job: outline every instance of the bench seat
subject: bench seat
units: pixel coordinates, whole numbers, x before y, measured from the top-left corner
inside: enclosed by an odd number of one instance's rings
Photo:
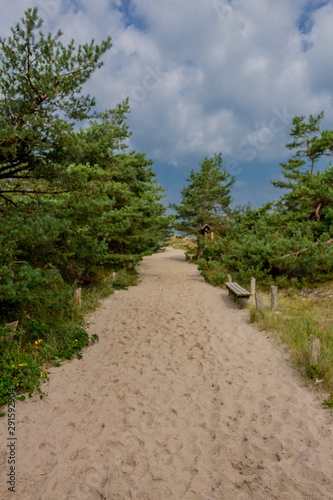
[[[234,282],[227,282],[226,285],[228,292],[229,296],[233,294],[233,298],[240,299],[240,306],[242,309],[245,308],[248,300],[251,295],[251,293],[236,283]]]

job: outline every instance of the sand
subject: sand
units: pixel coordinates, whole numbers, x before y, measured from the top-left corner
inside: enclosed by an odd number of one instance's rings
[[[322,408],[321,398],[308,388],[298,373],[287,360],[284,349],[276,346],[268,333],[260,332],[249,323],[248,311],[240,311],[227,296],[225,291],[205,283],[194,264],[185,262],[183,251],[167,249],[163,252],[144,259],[140,267],[141,282],[127,291],[120,291],[107,298],[91,320],[91,332],[99,335],[101,341],[85,350],[83,359],[64,363],[60,368],[52,368],[49,382],[44,387],[49,395],[44,399],[17,403],[16,493],[7,492],[6,477],[8,466],[6,417],[0,420],[1,441],[0,446],[0,498],[59,500],[141,499],[146,500],[186,499],[264,500],[333,499],[333,461],[332,414]]]

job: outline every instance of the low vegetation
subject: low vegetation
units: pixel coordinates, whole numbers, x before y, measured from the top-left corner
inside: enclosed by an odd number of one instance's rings
[[[43,397],[42,385],[48,378],[50,366],[59,366],[62,361],[82,357],[82,351],[92,343],[98,342],[99,338],[97,334],[89,336],[87,331],[88,325],[84,319],[87,314],[93,312],[99,304],[101,299],[119,289],[123,289],[137,284],[137,274],[134,268],[126,272],[123,271],[104,279],[103,285],[83,289],[81,305],[74,299],[74,295],[68,296],[65,308],[63,303],[59,304],[57,309],[49,310],[40,308],[38,315],[21,317],[15,333],[12,328],[4,325],[0,326],[0,407],[6,403],[10,391],[14,388],[18,399],[24,400],[27,395],[31,398],[35,390]]]
[[[268,307],[259,312],[253,305],[250,310],[251,320],[256,322],[267,331],[274,331],[278,333],[279,338],[285,342],[298,366],[304,374],[310,377],[316,383],[333,391],[333,321],[331,313],[332,309],[333,283],[314,289],[305,289],[301,291],[291,290],[283,290],[279,292],[279,303],[277,311],[273,311]],[[309,357],[310,349],[310,339],[312,335],[320,339],[320,356],[317,365],[311,365]],[[269,297],[263,294],[265,300],[269,305]]]
[[[176,249],[180,249],[190,254],[196,254],[197,245],[196,240],[195,238],[188,237],[184,237],[177,235],[179,236],[173,236],[170,238],[165,242],[165,246],[171,247]]]

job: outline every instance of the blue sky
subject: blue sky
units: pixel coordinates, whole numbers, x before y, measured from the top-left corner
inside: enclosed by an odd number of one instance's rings
[[[96,96],[99,110],[112,108],[126,96],[130,97],[131,113],[128,120],[132,133],[130,147],[145,154],[153,161],[158,180],[167,191],[166,201],[179,202],[181,190],[192,168],[197,169],[205,157],[222,152],[224,167],[234,175],[236,181],[232,192],[235,204],[251,204],[255,207],[278,197],[281,193],[269,183],[281,176],[281,164],[291,153],[286,149],[293,116],[325,113],[323,127],[333,129],[333,103],[332,99],[333,77],[332,53],[333,41],[333,1],[298,0],[137,0],[15,0],[15,10],[9,1],[2,8],[0,32],[3,37],[29,6],[37,5],[45,23],[45,30],[63,29],[65,41],[74,38],[77,43],[112,37],[113,47],[104,58],[104,67],[93,75],[84,90]]]

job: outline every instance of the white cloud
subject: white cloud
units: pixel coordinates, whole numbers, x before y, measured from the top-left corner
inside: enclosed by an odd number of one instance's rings
[[[292,115],[325,112],[327,126],[332,127],[333,121],[331,48],[333,44],[333,6],[331,1],[323,7],[319,1],[311,3],[317,8],[310,11],[308,0],[280,0],[276,3],[269,0],[132,0],[128,9],[130,17],[126,18],[123,1],[117,0],[37,0],[48,27],[54,30],[60,27],[65,33],[65,40],[72,38],[81,43],[95,37],[97,42],[111,34],[114,46],[104,58],[105,66],[93,76],[86,88],[91,94],[96,95],[100,109],[112,107],[129,94],[132,112],[129,120],[133,134],[131,141],[132,146],[147,153],[148,157],[186,168],[194,160],[220,151],[229,158],[239,161],[283,161],[291,123],[285,123],[279,132],[271,130],[270,125],[275,110],[283,110]],[[16,0],[14,11],[9,3],[3,7],[0,25],[2,35],[23,14],[23,10],[33,3],[23,0]],[[255,158],[251,160],[254,155],[249,153],[250,146],[255,149]]]

